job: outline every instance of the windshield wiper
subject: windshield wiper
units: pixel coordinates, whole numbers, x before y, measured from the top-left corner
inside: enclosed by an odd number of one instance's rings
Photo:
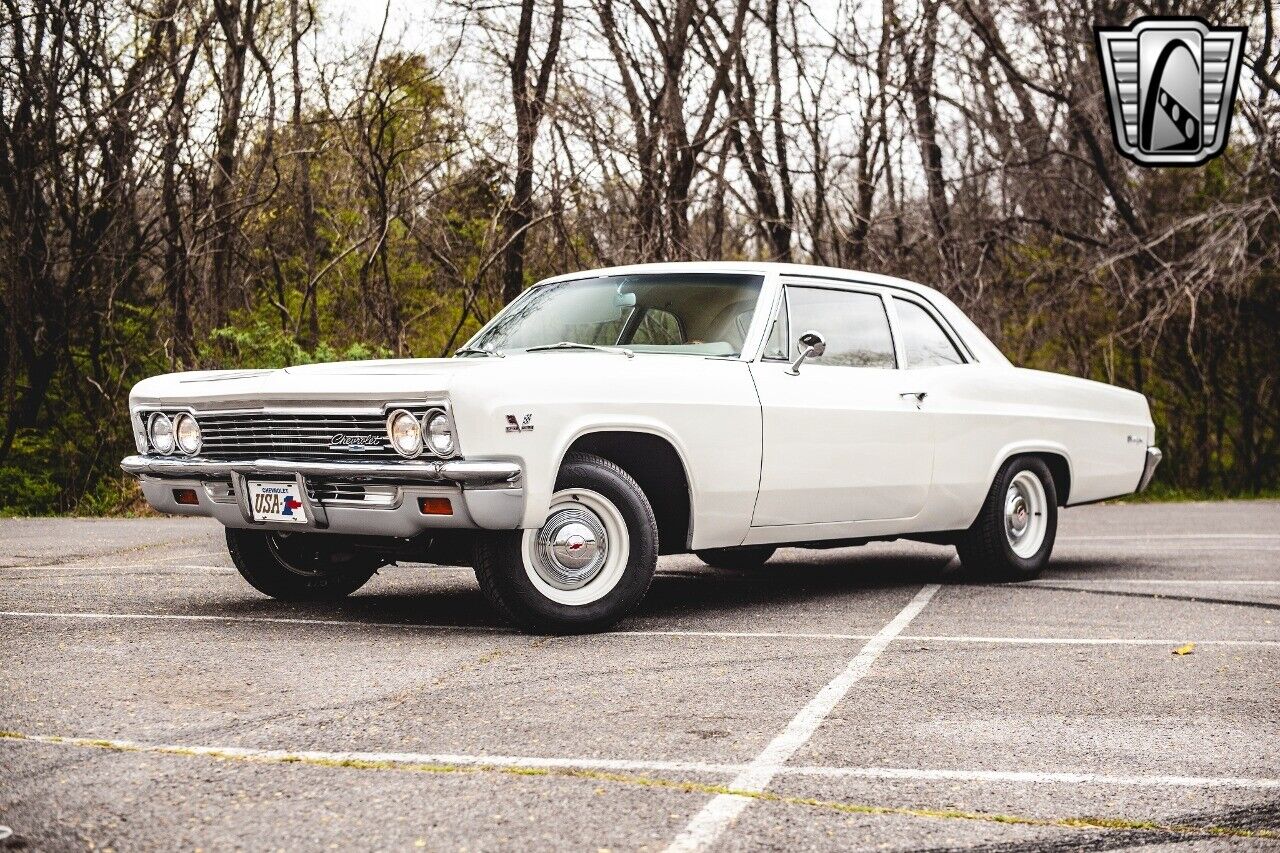
[[[494,349],[479,347],[465,347],[455,351],[455,355],[479,354],[491,357],[506,358],[505,354]]]
[[[634,352],[628,349],[619,347],[610,347],[566,341],[562,341],[555,344],[543,345],[527,348],[525,352],[535,352],[565,349],[584,349],[625,355],[628,358],[634,358]]]

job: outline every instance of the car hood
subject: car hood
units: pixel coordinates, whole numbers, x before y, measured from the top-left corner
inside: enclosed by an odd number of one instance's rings
[[[131,396],[132,405],[189,404],[197,408],[233,404],[253,405],[268,402],[342,402],[385,401],[400,395],[410,399],[444,397],[456,375],[478,369],[493,368],[483,359],[436,359],[371,360],[294,366],[282,369],[197,371],[167,374],[143,380],[134,387]]]
[[[565,375],[571,366],[580,392],[590,394],[620,387],[645,389],[648,394],[677,375],[686,376],[690,370],[720,371],[741,361],[652,353],[629,359],[619,353],[567,350],[537,353],[513,353],[504,358],[449,358],[373,360],[304,365],[272,370],[228,370],[173,373],[144,380],[135,386],[130,396],[132,406],[187,405],[200,409],[259,406],[265,403],[304,406],[313,404],[361,406],[371,402],[407,401],[457,398],[460,393],[470,397],[521,396],[523,390]]]

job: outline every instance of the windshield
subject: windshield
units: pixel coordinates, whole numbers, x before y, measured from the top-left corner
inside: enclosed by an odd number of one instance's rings
[[[632,351],[735,357],[740,354],[753,316],[764,277],[758,275],[706,273],[677,273],[610,276],[574,280],[538,286],[468,343],[469,350],[521,350],[567,342],[586,345],[624,347]]]

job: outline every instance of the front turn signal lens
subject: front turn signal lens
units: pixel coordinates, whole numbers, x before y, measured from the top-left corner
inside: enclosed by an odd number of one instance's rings
[[[453,512],[450,499],[441,497],[420,497],[419,502],[420,512],[425,515],[434,515],[451,516]]]

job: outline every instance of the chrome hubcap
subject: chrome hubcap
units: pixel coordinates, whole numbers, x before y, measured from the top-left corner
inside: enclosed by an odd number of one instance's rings
[[[608,558],[608,537],[603,522],[595,513],[584,507],[572,507],[554,511],[538,534],[533,553],[533,568],[546,583],[560,590],[576,590],[588,584],[600,571]]]
[[[1043,543],[1047,527],[1047,499],[1042,482],[1030,471],[1021,471],[1013,479],[1006,494],[1004,509],[1005,528],[1007,539],[1014,553],[1023,558],[1029,558],[1035,555]]]

